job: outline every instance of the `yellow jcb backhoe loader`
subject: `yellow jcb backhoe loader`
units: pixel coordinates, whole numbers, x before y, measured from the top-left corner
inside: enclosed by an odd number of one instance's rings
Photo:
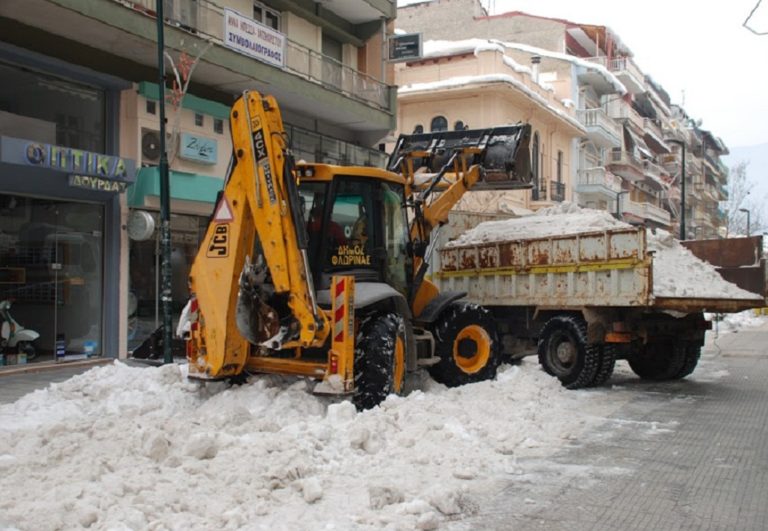
[[[386,169],[320,164],[294,164],[276,99],[253,91],[244,93],[233,105],[230,122],[234,153],[224,188],[190,273],[191,303],[191,328],[187,346],[190,379],[241,379],[253,373],[272,373],[310,377],[319,380],[314,392],[350,395],[359,409],[377,406],[388,394],[401,392],[406,373],[426,366],[436,380],[451,386],[493,378],[501,359],[496,326],[486,309],[460,300],[464,293],[441,293],[425,277],[430,238],[434,230],[447,221],[449,210],[468,189],[513,189],[530,187],[529,125],[516,125],[491,129],[400,136]]]

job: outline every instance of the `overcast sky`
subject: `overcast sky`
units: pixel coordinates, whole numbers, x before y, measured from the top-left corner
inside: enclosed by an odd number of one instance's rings
[[[638,66],[663,86],[674,103],[682,103],[691,117],[703,120],[702,127],[719,136],[731,147],[768,143],[768,35],[757,36],[741,26],[759,0],[647,0],[631,2],[624,0],[481,0],[495,14],[517,10],[543,16],[564,18],[574,22],[610,26],[633,52]],[[750,23],[756,30],[768,33],[768,0],[762,0]]]

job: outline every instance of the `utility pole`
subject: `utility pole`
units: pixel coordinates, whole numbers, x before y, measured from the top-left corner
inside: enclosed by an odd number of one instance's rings
[[[172,329],[171,304],[172,300],[171,279],[170,211],[170,194],[168,161],[166,150],[165,88],[164,43],[164,21],[163,6],[164,0],[156,0],[157,41],[159,104],[159,114],[160,160],[159,164],[161,220],[160,232],[161,238],[161,297],[163,317],[163,363],[173,363],[172,348]]]

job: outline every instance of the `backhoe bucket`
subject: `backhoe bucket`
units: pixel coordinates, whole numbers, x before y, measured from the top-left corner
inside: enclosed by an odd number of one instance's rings
[[[388,170],[395,172],[401,171],[401,165],[407,157],[412,159],[414,173],[421,168],[430,173],[438,173],[454,152],[466,161],[467,166],[479,164],[483,170],[482,178],[473,186],[473,190],[512,190],[532,187],[532,177],[530,153],[531,126],[526,124],[483,129],[400,135],[388,163]]]

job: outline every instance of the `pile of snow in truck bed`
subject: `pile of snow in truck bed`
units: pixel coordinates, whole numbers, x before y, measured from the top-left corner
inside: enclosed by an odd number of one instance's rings
[[[712,265],[697,258],[677,241],[669,232],[662,230],[653,231],[649,229],[647,233],[647,243],[649,251],[654,251],[653,266],[653,294],[658,297],[679,297],[696,298],[761,299],[758,295],[744,290],[722,278]],[[629,224],[618,220],[606,211],[582,208],[568,202],[564,204],[540,210],[533,215],[506,220],[481,223],[447,245],[448,247],[479,244],[507,240],[520,240],[569,235],[590,232],[633,227]]]

